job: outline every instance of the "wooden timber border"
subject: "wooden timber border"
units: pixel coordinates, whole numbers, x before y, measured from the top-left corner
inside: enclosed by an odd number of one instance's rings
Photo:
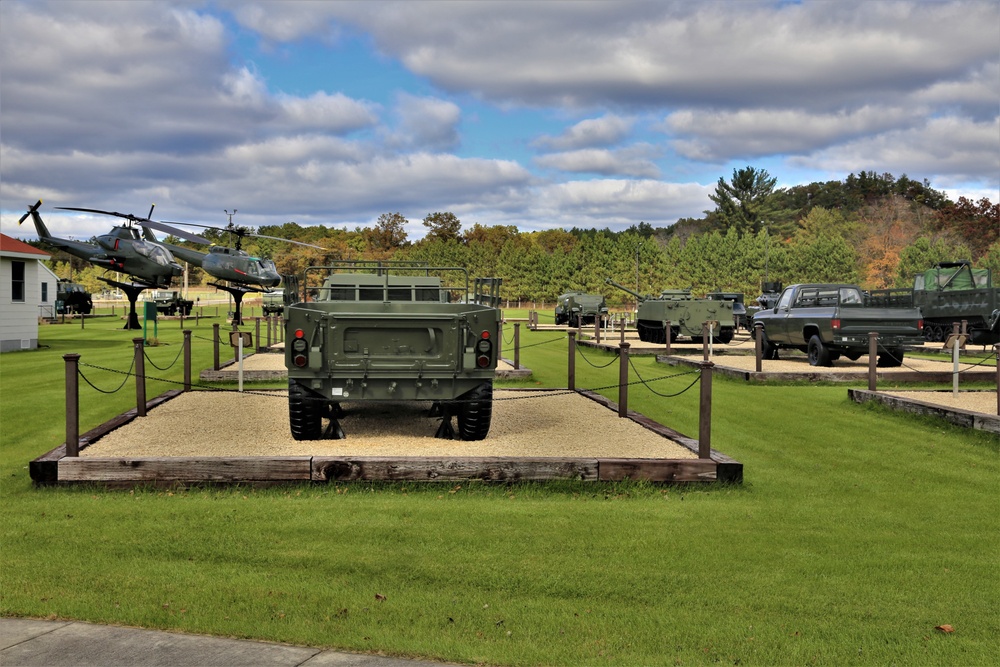
[[[573,480],[603,482],[629,479],[676,483],[743,483],[743,464],[715,450],[711,450],[710,458],[666,459],[471,457],[372,457],[350,456],[206,457],[95,458],[67,456],[67,447],[63,444],[29,463],[30,476],[36,485],[95,484],[114,487],[228,484],[268,485],[272,484],[371,481],[461,481],[478,480],[499,482]],[[628,411],[627,418],[698,454],[698,442],[636,412]],[[78,448],[82,450],[139,416],[135,408],[81,435]],[[617,419],[617,404],[593,392],[581,390],[580,394],[609,408],[609,418]],[[171,390],[147,402],[147,410],[180,395],[181,390]]]
[[[857,389],[848,389],[848,395],[855,403],[863,403],[873,401],[878,402],[895,410],[942,418],[955,425],[1000,434],[1000,416],[970,411],[957,408],[947,407],[906,397],[893,396],[882,392]],[[951,390],[927,390],[928,395],[938,392],[951,392]]]
[[[758,383],[799,381],[839,383],[864,382],[868,379],[868,371],[814,371],[810,370],[773,372],[764,371],[758,372],[725,366],[724,361],[714,366],[713,373],[739,380]],[[901,371],[895,370],[887,372],[880,370],[876,374],[877,380],[898,383],[950,383],[954,375],[952,371]],[[996,373],[991,366],[987,371],[962,371],[961,376],[963,382],[994,382]],[[657,355],[656,362],[665,364],[698,367],[700,363],[696,360],[673,355]],[[811,368],[807,361],[803,358],[804,369]]]

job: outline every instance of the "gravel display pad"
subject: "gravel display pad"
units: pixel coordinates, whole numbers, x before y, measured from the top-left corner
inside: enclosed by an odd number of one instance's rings
[[[348,414],[339,421],[348,437],[342,440],[295,441],[289,432],[287,392],[191,392],[182,394],[112,432],[80,452],[80,457],[123,458],[160,457],[350,456],[421,457],[578,457],[656,459],[697,459],[696,453],[580,395],[556,391],[495,391],[491,431],[485,440],[467,442],[433,438],[441,420],[426,416],[430,403],[343,404]]]
[[[879,392],[891,396],[918,401],[944,407],[980,413],[997,416],[997,391],[959,391],[957,396],[951,391],[942,391],[926,390],[924,391],[907,391]]]

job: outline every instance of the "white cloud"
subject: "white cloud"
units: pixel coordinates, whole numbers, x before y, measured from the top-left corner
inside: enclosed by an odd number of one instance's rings
[[[685,137],[674,140],[672,144],[679,154],[695,160],[720,163],[735,159],[805,152],[854,138],[884,131],[915,122],[922,117],[917,109],[909,109],[866,106],[849,112],[818,114],[796,109],[749,109],[734,111],[696,112],[692,110],[679,111],[669,115],[660,128],[676,136]]]
[[[655,178],[660,176],[660,170],[651,158],[659,157],[661,151],[649,145],[636,145],[627,148],[616,150],[588,149],[543,155],[534,159],[535,163],[541,167],[576,173],[594,173],[604,175],[618,175],[638,177]]]
[[[386,144],[397,148],[446,149],[454,148],[459,144],[458,124],[461,119],[461,110],[454,102],[430,97],[420,97],[400,92],[397,96],[397,105],[395,112],[398,121],[395,129],[386,133]]]
[[[953,183],[959,181],[981,182],[995,188],[1000,187],[1000,116],[986,122],[976,122],[953,117],[931,119],[921,126],[903,130],[894,130],[844,143],[805,157],[797,157],[790,160],[794,165],[848,173],[874,169],[899,175],[907,172],[912,178],[918,174],[935,182],[939,181]]]
[[[613,145],[618,143],[627,137],[633,126],[633,120],[610,114],[600,118],[583,120],[569,128],[562,134],[558,136],[541,136],[532,143],[541,149],[562,151],[586,148],[604,147]]]

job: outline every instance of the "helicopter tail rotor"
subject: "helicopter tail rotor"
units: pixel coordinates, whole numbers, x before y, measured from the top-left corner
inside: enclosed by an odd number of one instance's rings
[[[42,201],[40,198],[35,204],[29,207],[26,213],[21,216],[18,222],[19,225],[23,223],[29,216],[33,216],[37,215],[37,209],[42,205]]]

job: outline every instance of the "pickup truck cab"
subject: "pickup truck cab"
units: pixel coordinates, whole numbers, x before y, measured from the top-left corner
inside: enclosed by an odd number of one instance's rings
[[[847,284],[795,284],[784,289],[773,309],[762,310],[754,314],[752,323],[762,325],[762,352],[765,359],[777,359],[778,349],[797,349],[807,353],[810,366],[829,366],[843,355],[854,361],[868,352],[868,334],[873,331],[878,334],[879,354],[878,363],[880,367],[900,366],[904,355],[903,345],[920,345],[923,341],[923,324],[919,309],[870,307],[864,306],[864,294],[859,286]]]

